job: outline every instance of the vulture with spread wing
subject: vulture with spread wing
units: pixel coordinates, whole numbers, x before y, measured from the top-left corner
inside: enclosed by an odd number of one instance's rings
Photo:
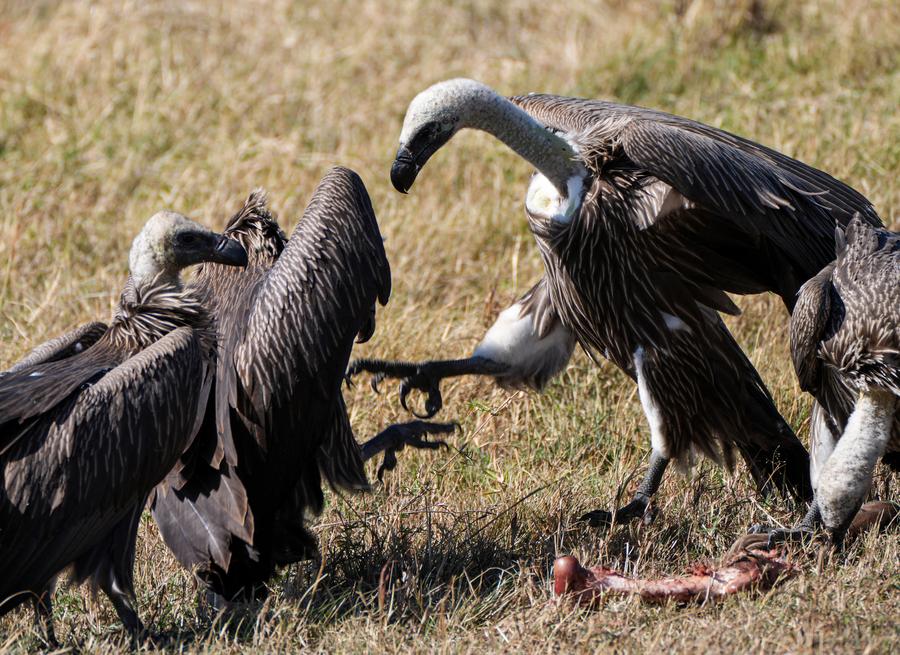
[[[490,132],[537,168],[524,200],[527,218],[545,266],[545,278],[500,317],[469,359],[418,363],[359,361],[350,370],[402,378],[401,395],[416,387],[428,392],[427,412],[440,408],[439,379],[469,373],[495,376],[501,383],[539,387],[564,367],[577,341],[591,358],[607,357],[637,383],[640,400],[650,427],[652,450],[651,464],[631,503],[613,512],[598,510],[584,516],[593,524],[630,520],[643,514],[670,460],[688,458],[695,450],[731,467],[737,450],[761,491],[774,487],[806,500],[812,499],[807,452],[778,412],[765,385],[718,315],[740,313],[726,294],[777,293],[791,311],[800,285],[833,258],[834,224],[845,225],[856,211],[870,224],[880,224],[868,200],[825,173],[758,144],[700,123],[657,111],[613,103],[545,95],[505,98],[479,82],[460,79],[439,83],[417,95],[407,112],[390,178],[399,192],[408,192],[426,161],[460,129],[472,128]]]
[[[165,541],[185,568],[194,570],[206,585],[215,606],[261,594],[276,567],[316,555],[316,542],[305,526],[306,513],[319,513],[323,506],[322,477],[335,489],[368,489],[363,461],[386,450],[384,469],[393,467],[394,453],[405,445],[432,448],[442,443],[421,440],[422,435],[452,431],[454,424],[433,424],[420,421],[392,426],[361,446],[354,439],[341,390],[353,342],[369,340],[375,328],[375,303],[387,303],[391,284],[390,270],[368,193],[356,172],[335,167],[322,179],[289,241],[266,206],[263,192],[254,192],[229,222],[225,234],[241,243],[248,252],[249,265],[240,272],[209,264],[201,269],[194,284],[209,301],[217,320],[219,351],[214,397],[195,443],[217,443],[216,432],[227,434],[236,448],[234,463],[228,457],[214,466],[192,449],[183,457],[181,474],[188,484],[160,485],[151,507]]]
[[[50,639],[54,642],[50,603],[56,575],[71,565],[75,581],[89,580],[109,597],[125,627],[135,636],[143,630],[134,608],[133,565],[138,522],[149,494],[174,466],[189,445],[203,415],[214,365],[215,333],[202,295],[180,283],[179,270],[202,261],[240,267],[247,262],[242,246],[173,212],[161,212],[150,219],[133,243],[130,258],[130,276],[111,324],[91,323],[44,344],[0,376],[0,615],[31,599]]]

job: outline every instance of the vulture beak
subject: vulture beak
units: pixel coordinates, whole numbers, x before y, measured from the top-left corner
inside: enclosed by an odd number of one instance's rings
[[[413,184],[420,169],[412,152],[405,146],[401,146],[398,151],[390,173],[391,181],[395,189],[401,193],[406,194]]]
[[[218,240],[209,261],[225,265],[238,266],[245,266],[249,263],[247,253],[243,246],[238,242],[225,236],[220,236]]]

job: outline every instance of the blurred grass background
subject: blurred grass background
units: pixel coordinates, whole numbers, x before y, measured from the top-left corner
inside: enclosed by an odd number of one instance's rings
[[[538,2],[435,1],[61,2],[4,1],[0,10],[0,368],[36,344],[81,322],[108,318],[126,276],[129,242],[152,212],[167,207],[219,228],[254,186],[265,186],[286,230],[292,228],[320,176],[334,163],[357,169],[369,188],[393,266],[394,292],[374,338],[355,355],[413,358],[467,355],[499,310],[538,279],[542,268],[521,211],[529,166],[486,135],[465,132],[437,155],[408,198],[393,192],[387,176],[407,102],[428,84],[453,76],[475,77],[510,95],[534,91],[613,99],[681,114],[747,136],[827,171],[867,194],[886,223],[898,228],[900,149],[900,4],[892,0],[723,0]],[[675,573],[697,559],[715,559],[752,521],[793,520],[789,505],[756,499],[745,471],[730,475],[704,463],[687,476],[669,475],[658,497],[656,522],[598,534],[573,519],[632,491],[650,443],[633,384],[609,364],[594,368],[581,354],[544,395],[504,392],[481,380],[446,384],[444,417],[462,421],[451,456],[405,453],[397,470],[370,496],[335,496],[316,524],[324,561],[284,570],[265,605],[248,608],[233,625],[212,624],[195,610],[196,590],[162,545],[150,520],[142,529],[136,573],[141,616],[167,637],[166,647],[188,651],[466,652],[505,651],[896,652],[900,641],[900,538],[895,534],[858,543],[840,562],[817,567],[763,598],[734,598],[716,607],[679,609],[612,600],[598,613],[553,604],[547,580],[553,556],[566,552],[644,575]],[[728,322],[769,385],[782,412],[806,441],[809,400],[797,388],[787,355],[786,314],[774,297],[737,298],[745,314]],[[57,632],[66,644],[91,652],[117,652],[123,644],[113,608],[79,589],[57,593]],[[346,394],[359,440],[405,417],[392,393],[377,398],[363,383]],[[28,612],[0,618],[0,650],[23,651],[37,646]],[[882,496],[890,491],[882,471],[875,486]]]

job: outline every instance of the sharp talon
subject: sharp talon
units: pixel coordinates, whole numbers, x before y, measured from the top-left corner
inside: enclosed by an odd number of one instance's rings
[[[420,418],[432,418],[442,407],[442,395],[439,387],[435,385],[428,390],[428,395],[426,403],[426,415]]]
[[[395,449],[392,448],[385,451],[385,454],[382,462],[377,472],[378,481],[383,483],[383,478],[385,471],[391,471],[395,469],[397,464],[397,460],[395,452]]]
[[[416,418],[421,419],[427,419],[431,418],[434,414],[433,412],[429,413],[426,407],[426,412],[422,414],[419,413],[414,410],[406,410],[413,414]]]
[[[400,400],[401,405],[404,410],[408,412],[415,413],[410,410],[407,404],[407,398],[410,392],[411,388],[406,378],[401,381],[399,390]]]

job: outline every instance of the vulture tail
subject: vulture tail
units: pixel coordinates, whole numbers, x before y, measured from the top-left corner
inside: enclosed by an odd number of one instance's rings
[[[800,501],[811,502],[813,498],[808,453],[792,429],[778,411],[770,394],[754,367],[735,342],[734,346],[746,363],[746,373],[744,377],[744,397],[740,407],[740,418],[742,434],[735,441],[738,449],[747,465],[760,493],[767,495],[775,488],[785,497],[790,496]]]

